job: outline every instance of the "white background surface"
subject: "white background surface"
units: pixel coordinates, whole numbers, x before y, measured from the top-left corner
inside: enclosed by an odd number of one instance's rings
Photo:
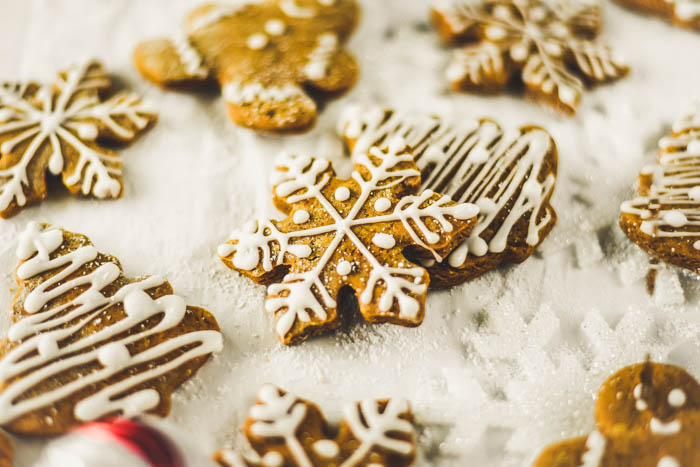
[[[514,95],[489,98],[450,94],[442,77],[447,56],[427,22],[427,4],[411,0],[363,0],[363,19],[349,46],[359,60],[362,76],[352,93],[328,105],[312,133],[298,137],[262,137],[233,125],[217,92],[200,96],[161,91],[141,78],[131,63],[131,51],[139,40],[174,33],[185,13],[198,2],[182,0],[0,0],[0,80],[31,78],[49,80],[57,69],[86,57],[100,58],[119,85],[144,94],[160,111],[160,122],[132,146],[121,151],[124,161],[125,196],[116,202],[76,199],[57,189],[48,201],[0,224],[0,308],[8,310],[12,295],[16,237],[29,220],[46,221],[89,236],[100,250],[119,256],[127,274],[164,274],[189,303],[203,306],[215,313],[225,336],[225,350],[174,395],[172,421],[208,452],[224,446],[242,446],[240,427],[261,383],[272,382],[316,402],[337,422],[343,402],[366,397],[402,396],[411,400],[419,422],[421,465],[522,465],[549,442],[591,431],[594,394],[603,379],[624,364],[642,360],[648,351],[656,358],[685,365],[697,378],[700,374],[698,279],[673,267],[661,269],[656,297],[645,295],[646,258],[618,231],[618,204],[631,194],[639,167],[654,160],[656,142],[700,89],[700,35],[604,3],[605,38],[626,58],[632,70],[628,78],[585,94],[577,118],[557,116]],[[271,317],[263,311],[264,290],[225,267],[215,256],[215,248],[236,226],[270,208],[267,174],[275,155],[282,149],[331,157],[347,176],[349,168],[333,128],[343,106],[351,101],[371,102],[424,112],[438,112],[457,118],[491,117],[505,125],[540,124],[552,132],[559,149],[560,170],[553,201],[560,221],[537,255],[518,267],[506,268],[452,290],[429,294],[425,324],[416,329],[358,324],[353,329],[284,349],[273,336]],[[19,466],[29,466],[40,452],[44,442],[15,439]],[[7,315],[0,315],[0,334],[10,325]]]

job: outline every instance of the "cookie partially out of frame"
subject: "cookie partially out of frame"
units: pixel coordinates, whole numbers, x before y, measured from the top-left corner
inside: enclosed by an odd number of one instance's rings
[[[13,447],[11,442],[9,438],[4,434],[0,430],[0,467],[11,467],[14,455]]]
[[[459,122],[449,122],[437,117],[410,114],[368,106],[356,106],[348,109],[339,122],[339,129],[353,154],[363,154],[368,147],[381,144],[392,137],[399,136],[405,139],[421,172],[421,190],[430,190],[450,196],[455,202],[467,202],[475,204],[480,208],[477,224],[467,239],[442,262],[436,262],[430,259],[419,262],[430,271],[431,287],[447,287],[473,279],[503,264],[522,262],[529,257],[547,236],[556,223],[556,213],[550,203],[555,184],[557,169],[557,151],[551,136],[541,128],[530,126],[514,130],[505,130],[492,120],[470,120]]]
[[[630,239],[650,255],[662,261],[685,268],[700,275],[700,100],[690,112],[673,124],[671,135],[660,140],[658,162],[643,169],[639,176],[638,196],[621,204],[620,227]]]
[[[606,380],[599,391],[595,406],[596,429],[590,435],[556,443],[546,448],[534,463],[534,467],[618,467],[623,466],[646,467],[672,467],[700,465],[700,450],[696,444],[700,433],[700,384],[683,369],[672,365],[649,362],[624,367]]]
[[[700,3],[696,0],[615,0],[621,5],[646,13],[651,14],[665,18],[680,26],[700,31]]]
[[[170,410],[172,392],[199,369],[213,352],[221,350],[222,339],[216,319],[204,309],[188,306],[182,298],[174,294],[171,286],[165,279],[155,276],[132,278],[125,277],[116,258],[98,252],[85,236],[31,222],[19,239],[18,255],[20,262],[15,272],[19,286],[12,304],[13,323],[6,339],[0,342],[0,426],[13,433],[29,435],[53,435],[65,433],[81,423],[115,415],[130,417],[144,413],[165,416]]]
[[[186,30],[173,39],[158,39],[139,44],[134,52],[135,63],[140,72],[152,82],[165,87],[188,88],[214,80],[219,82],[231,119],[238,124],[256,130],[278,132],[298,132],[310,128],[315,121],[318,109],[314,97],[342,92],[351,87],[356,80],[358,69],[354,58],[342,47],[357,23],[359,10],[354,0],[266,0],[262,1],[243,1],[233,4],[207,4],[196,9],[187,17]]]

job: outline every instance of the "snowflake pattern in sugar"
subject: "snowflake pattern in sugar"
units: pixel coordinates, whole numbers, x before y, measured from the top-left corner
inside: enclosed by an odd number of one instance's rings
[[[121,158],[115,153],[99,145],[97,141],[104,140],[126,143],[132,140],[157,117],[134,93],[121,92],[103,101],[100,97],[112,84],[99,63],[88,62],[58,74],[53,84],[38,84],[33,82],[0,84],[0,216],[9,217],[28,204],[40,201],[46,197],[45,171],[62,176],[64,185],[74,194],[90,195],[99,198],[116,198],[122,193]]]
[[[458,204],[429,190],[419,193],[420,175],[402,139],[396,138],[383,149],[374,147],[357,159],[350,180],[341,180],[336,177],[328,160],[299,156],[282,156],[274,176],[275,203],[289,216],[283,221],[264,219],[249,223],[243,231],[234,233],[229,241],[219,247],[219,254],[227,265],[260,282],[275,282],[269,286],[266,309],[275,314],[277,335],[285,343],[296,342],[340,324],[337,298],[342,287],[349,286],[357,293],[360,311],[367,322],[390,322],[414,327],[423,321],[425,296],[429,280],[426,270],[410,263],[402,255],[406,247],[416,248],[438,260],[443,259],[468,233],[475,223],[478,207],[469,203]],[[280,283],[274,275],[289,271]]]
[[[519,73],[529,94],[536,99],[544,100],[566,113],[575,113],[584,87],[584,82],[600,83],[617,79],[626,74],[627,68],[613,53],[609,47],[591,38],[598,34],[599,21],[594,20],[599,11],[594,6],[579,9],[561,8],[566,2],[546,2],[542,0],[440,0],[433,7],[434,18],[445,40],[456,43],[467,41],[469,43],[455,52],[447,69],[447,77],[456,89],[498,91],[508,84],[513,74]]]

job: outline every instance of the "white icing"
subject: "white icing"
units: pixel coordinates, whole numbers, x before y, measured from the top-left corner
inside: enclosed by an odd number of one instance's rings
[[[686,400],[686,394],[682,389],[678,388],[673,388],[668,394],[667,398],[669,405],[675,408],[680,408],[685,404]]]
[[[677,434],[680,432],[682,425],[680,420],[673,420],[669,422],[663,422],[657,418],[653,417],[650,422],[650,429],[652,433],[659,435],[668,436]]]
[[[552,148],[550,136],[542,130],[533,129],[524,133],[520,131],[504,131],[493,122],[465,121],[455,126],[435,117],[413,116],[397,112],[384,111],[375,107],[354,107],[345,112],[339,123],[339,129],[345,137],[356,139],[353,153],[355,157],[366,151],[368,147],[379,144],[395,135],[403,136],[414,155],[415,161],[424,174],[421,187],[449,195],[456,201],[476,204],[481,209],[478,221],[468,240],[453,251],[449,258],[449,264],[454,267],[463,266],[469,254],[481,256],[489,252],[498,253],[506,249],[511,230],[520,219],[528,219],[527,243],[534,246],[541,240],[540,231],[550,222],[550,214],[546,210],[540,220],[537,216],[543,211],[545,200],[553,193],[555,177],[549,174],[541,183],[536,179],[543,167],[545,157]],[[501,212],[512,198],[516,200],[507,215],[499,220]],[[481,235],[495,227],[497,233],[487,242]]]
[[[388,211],[391,207],[391,202],[388,198],[384,197],[381,197],[376,200],[374,204],[374,209],[378,212],[383,212]]]
[[[676,17],[680,20],[690,22],[695,20],[700,19],[700,1],[696,0],[676,0],[674,6],[674,12]]]
[[[265,34],[261,33],[255,33],[248,37],[246,41],[246,46],[253,50],[258,50],[262,49],[266,46],[268,42],[268,38]]]
[[[605,450],[607,442],[603,435],[599,431],[595,430],[590,433],[586,441],[586,450],[582,456],[580,467],[598,467],[601,463]]]
[[[249,5],[260,3],[260,0],[229,0],[229,4],[223,5],[214,5],[205,13],[198,16],[192,20],[188,26],[188,31],[190,34],[219,22],[220,21],[235,15]]]
[[[326,225],[283,233],[272,220],[261,220],[232,235],[231,247],[222,248],[232,259],[233,265],[242,270],[252,270],[260,265],[265,272],[282,263],[285,253],[291,251],[293,239],[331,234],[335,235],[311,270],[288,274],[281,283],[271,285],[268,289],[267,310],[276,314],[277,321],[276,330],[279,336],[286,337],[296,321],[310,322],[312,314],[319,321],[327,320],[327,310],[336,306],[333,295],[325,285],[329,274],[338,272],[338,265],[329,264],[340,244],[347,239],[368,264],[369,274],[364,290],[358,291],[360,304],[366,304],[378,299],[377,308],[380,313],[389,313],[394,303],[398,303],[398,317],[409,320],[415,319],[421,308],[426,286],[426,271],[419,267],[406,267],[402,264],[381,264],[353,230],[355,226],[392,223],[406,231],[415,245],[431,252],[436,259],[442,259],[430,245],[438,242],[441,235],[429,229],[424,219],[431,218],[447,233],[454,228],[447,216],[464,221],[477,215],[478,207],[465,203],[449,206],[450,199],[428,190],[417,196],[404,196],[390,212],[362,218],[360,212],[378,189],[389,189],[419,175],[417,170],[410,168],[398,169],[399,164],[413,159],[409,153],[398,154],[390,150],[382,151],[375,147],[370,150],[375,162],[367,154],[357,158],[357,163],[366,169],[370,179],[366,179],[357,171],[353,171],[352,178],[357,197],[347,211],[341,215],[321,191],[331,181],[329,160],[282,154],[273,180],[275,193],[289,204],[311,199],[320,204],[332,221]],[[378,233],[371,241],[383,248],[403,247],[391,235]],[[341,201],[350,198],[350,190],[343,185],[335,191],[334,196]],[[398,140],[390,148],[403,148],[406,144]],[[381,293],[376,292],[378,284],[382,285]]]
[[[281,86],[268,86],[266,87],[261,84],[256,82],[245,84],[234,82],[225,85],[223,91],[224,98],[229,102],[239,105],[253,103],[255,100],[279,102],[289,101],[304,96],[303,91],[297,86],[292,84],[288,84]]]
[[[279,7],[285,15],[295,18],[309,18],[314,17],[316,13],[313,9],[300,7],[296,2],[296,0],[279,0]]]
[[[318,80],[327,76],[328,69],[331,59],[338,49],[338,39],[336,35],[332,33],[325,33],[318,36],[316,47],[310,53],[308,57],[308,61],[303,70],[306,77],[312,80]]]
[[[266,22],[264,26],[265,32],[271,35],[276,36],[283,34],[286,30],[286,26],[284,22],[278,19],[271,19]]]
[[[334,458],[338,456],[340,450],[337,443],[331,440],[320,440],[315,442],[312,446],[313,451],[323,458],[328,459]]]
[[[119,123],[119,119],[125,119],[139,130],[146,127],[153,112],[144,105],[136,95],[129,93],[121,93],[101,103],[97,93],[98,88],[110,85],[108,80],[99,70],[91,69],[89,62],[79,67],[70,68],[64,76],[59,76],[54,86],[47,84],[41,86],[34,99],[28,99],[29,83],[0,85],[0,109],[11,109],[12,119],[0,124],[0,135],[20,132],[0,145],[0,151],[7,155],[22,146],[22,151],[16,164],[0,169],[0,210],[5,210],[13,202],[22,207],[27,201],[25,192],[30,182],[27,171],[30,164],[45,148],[49,148],[48,170],[54,175],[63,174],[65,184],[69,186],[79,185],[82,195],[92,195],[98,198],[115,198],[121,193],[121,160],[119,156],[83,141],[79,135],[87,135],[90,142],[97,134],[96,121],[123,140],[133,139],[137,134],[129,127]],[[68,146],[77,153],[77,162],[68,171],[63,149]],[[78,92],[87,93],[75,99]]]
[[[663,456],[659,461],[657,465],[657,467],[680,467],[679,463],[674,457],[670,456]]]
[[[352,270],[352,263],[346,260],[342,260],[338,262],[336,269],[338,274],[342,276],[347,276]]]
[[[187,35],[183,32],[174,36],[171,40],[180,59],[185,68],[187,74],[192,77],[199,78],[206,78],[209,73],[208,69],[203,65],[203,58],[199,52],[193,47]]]
[[[155,408],[160,402],[159,393],[152,389],[143,389],[125,396],[123,394],[144,383],[164,376],[190,360],[222,350],[222,338],[219,332],[210,330],[189,332],[176,336],[133,355],[127,350],[130,344],[177,327],[185,315],[187,307],[181,297],[169,295],[153,300],[145,291],[161,285],[165,280],[154,276],[123,286],[111,296],[104,296],[101,291],[120,277],[119,267],[113,263],[105,263],[88,274],[78,274],[85,265],[95,260],[98,254],[94,247],[86,245],[52,258],[48,256],[63,244],[62,231],[52,228],[44,230],[33,222],[19,238],[18,257],[24,261],[17,270],[18,278],[26,280],[48,271],[59,271],[29,291],[24,300],[24,309],[29,314],[13,325],[8,332],[9,339],[17,344],[0,361],[0,379],[4,385],[0,398],[0,423],[7,423],[23,415],[57,403],[77,392],[101,383],[120,372],[163,357],[176,350],[183,353],[162,364],[136,372],[83,398],[76,404],[74,412],[77,419],[84,421],[94,420],[110,413],[119,412],[127,418]],[[68,344],[60,344],[88,323],[98,319],[108,308],[123,304],[126,317]],[[72,367],[98,362],[102,367],[82,374],[81,378],[52,387],[30,398],[24,397],[35,385],[54,379]],[[55,300],[86,286],[82,292],[64,304],[55,305]],[[140,328],[141,323],[160,314],[161,320],[150,329]],[[60,233],[61,243],[56,244]],[[12,379],[21,374],[22,378]]]
[[[293,222],[296,224],[303,224],[309,221],[310,217],[309,211],[302,209],[299,210],[295,211],[293,215]],[[226,255],[221,255],[224,256],[228,256]]]

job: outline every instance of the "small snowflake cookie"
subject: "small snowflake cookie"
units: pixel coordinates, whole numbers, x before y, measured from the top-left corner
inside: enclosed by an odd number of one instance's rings
[[[700,433],[700,385],[691,375],[677,366],[647,362],[623,368],[606,380],[599,391],[595,406],[596,429],[587,436],[561,442],[546,448],[535,462],[534,467],[609,467],[628,466],[651,467],[675,467],[700,465],[700,450],[696,444]]]
[[[700,1],[696,0],[615,0],[622,5],[643,12],[663,17],[682,27],[700,30]]]
[[[555,185],[557,166],[557,153],[554,141],[546,131],[534,126],[505,130],[491,120],[467,120],[451,123],[437,117],[406,113],[374,107],[353,106],[348,108],[339,121],[338,129],[354,155],[361,155],[369,148],[397,136],[405,138],[421,174],[421,190],[430,190],[449,196],[456,202],[468,202],[477,205],[480,211],[476,225],[467,238],[442,263],[430,258],[419,261],[430,273],[430,287],[447,287],[471,280],[502,264],[525,261],[546,237],[556,223],[556,214],[550,202]]]
[[[510,83],[514,75],[519,75],[528,96],[535,100],[546,102],[564,113],[575,114],[585,84],[597,84],[618,79],[626,74],[628,69],[613,53],[609,47],[595,40],[599,27],[598,10],[595,5],[587,6],[585,2],[580,9],[564,7],[572,0],[558,2],[541,0],[436,0],[432,11],[433,21],[444,41],[449,44],[462,45],[453,55],[447,69],[447,77],[455,90],[490,92],[500,91]]]
[[[0,467],[11,467],[13,463],[13,459],[14,453],[12,444],[9,438],[0,431]]]
[[[373,147],[357,158],[351,179],[337,179],[329,160],[282,155],[273,178],[274,204],[288,216],[280,221],[265,219],[251,222],[218,249],[219,255],[227,265],[260,283],[270,284],[265,309],[275,314],[277,335],[283,343],[290,344],[338,327],[341,323],[340,312],[352,303],[348,294],[341,293],[342,289],[357,293],[360,312],[367,322],[418,326],[424,318],[424,305],[429,279],[426,269],[410,263],[404,256],[405,250],[421,258],[433,258],[439,262],[460,243],[474,226],[479,208],[469,203],[458,204],[430,190],[419,193],[420,175],[402,139],[397,137],[382,148]]]
[[[98,252],[85,236],[31,222],[20,237],[17,252],[20,261],[15,273],[19,286],[12,304],[12,317],[15,322],[9,329],[7,338],[0,343],[0,425],[12,433],[31,435],[53,435],[65,433],[81,423],[115,415],[130,417],[146,412],[161,416],[169,414],[172,391],[193,375],[212,353],[221,350],[222,339],[217,322],[207,310],[187,305],[182,298],[174,294],[169,282],[157,276],[130,278],[123,276],[118,259]]]
[[[354,0],[242,0],[233,4],[205,5],[193,11],[187,18],[185,32],[172,39],[154,40],[142,43],[134,50],[135,65],[146,78],[159,85],[167,87],[190,87],[216,79],[219,83],[231,118],[237,124],[257,130],[279,132],[297,132],[311,128],[316,118],[317,106],[310,94],[329,96],[346,90],[354,84],[358,73],[356,61],[342,46],[356,25],[359,10]]]
[[[660,139],[658,164],[644,167],[639,176],[638,197],[621,204],[620,227],[630,239],[649,254],[662,261],[691,270],[700,275],[700,99],[691,111],[672,125],[671,136]]]
[[[251,409],[243,431],[255,454],[245,457],[232,450],[222,450],[214,457],[222,467],[264,467],[273,466],[334,467],[399,467],[411,465],[416,456],[413,417],[407,402],[401,399],[365,400],[346,406],[343,411],[343,420],[338,430],[331,430],[319,408],[315,404],[299,398],[272,385],[264,385],[259,393],[257,403]]]
[[[99,62],[88,62],[59,73],[52,84],[38,84],[33,82],[0,84],[0,217],[8,218],[27,205],[39,202],[47,197],[46,173],[62,177],[63,184],[73,193],[100,198],[118,198],[122,192],[122,162],[118,154],[102,146],[101,143],[129,143],[156,120],[156,115],[136,94],[121,92],[107,99],[101,99],[112,85]]]

